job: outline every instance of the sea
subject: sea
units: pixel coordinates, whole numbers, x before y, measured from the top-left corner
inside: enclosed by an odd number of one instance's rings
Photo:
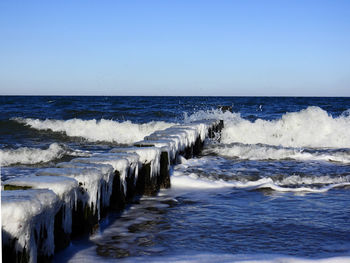
[[[168,97],[47,96],[0,96],[0,141],[1,181],[16,177],[32,175],[39,169],[78,157],[107,152],[112,148],[130,145],[157,130],[165,129],[173,125],[204,119],[224,119],[224,130],[213,139],[208,139],[200,156],[190,159],[181,158],[179,164],[171,167],[171,188],[160,191],[157,196],[145,197],[131,204],[122,212],[111,212],[102,221],[94,234],[73,240],[70,246],[54,256],[53,262],[269,262],[277,263],[314,262],[350,262],[350,97]],[[233,111],[221,111],[219,106],[229,106]]]

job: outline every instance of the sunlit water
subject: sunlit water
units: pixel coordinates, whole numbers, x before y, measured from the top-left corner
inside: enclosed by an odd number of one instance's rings
[[[67,161],[78,156],[88,156],[98,152],[106,152],[119,145],[129,145],[155,130],[178,123],[205,118],[217,118],[226,121],[220,141],[207,141],[201,156],[190,160],[184,160],[172,168],[171,175],[172,188],[161,192],[156,197],[144,197],[131,205],[121,214],[111,213],[102,221],[99,229],[94,235],[73,241],[71,246],[55,256],[54,262],[74,262],[113,261],[117,259],[122,262],[308,262],[350,262],[350,135],[349,98],[210,98],[84,97],[34,97],[30,98],[2,97],[1,139],[2,179],[33,174],[39,168],[52,166],[61,161]],[[233,105],[233,113],[216,111],[218,105]]]

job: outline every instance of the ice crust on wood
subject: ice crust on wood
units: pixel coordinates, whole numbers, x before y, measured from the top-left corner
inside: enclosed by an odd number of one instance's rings
[[[110,153],[101,153],[97,155],[94,156],[96,157],[105,158],[109,160],[117,159],[120,158],[127,159],[129,163],[129,173],[130,175],[133,174],[135,175],[135,183],[138,177],[138,173],[140,166],[140,156],[136,153],[128,152],[122,152],[114,153],[108,152]]]
[[[63,163],[58,163],[56,166],[59,168],[71,168],[90,169],[90,168],[99,170],[102,174],[103,175],[103,179],[101,183],[101,188],[102,186],[101,192],[102,204],[104,207],[108,207],[111,194],[112,194],[113,182],[114,176],[115,176],[113,167],[112,166],[108,164],[96,163],[92,163],[70,162],[65,162]]]
[[[80,191],[79,198],[83,203],[84,205],[87,204],[91,207],[96,207],[98,216],[99,218],[100,212],[100,203],[99,201],[101,197],[101,186],[103,183],[103,178],[104,176],[101,171],[95,168],[46,168],[38,171],[36,175],[41,176],[45,175],[46,176],[64,176],[68,177],[73,178],[78,181],[79,185],[85,191]]]
[[[28,253],[29,258],[29,262],[37,262],[37,253],[39,249],[40,254],[50,257],[54,252],[54,220],[55,216],[62,204],[58,197],[53,191],[44,189],[39,190],[23,190],[1,191],[1,204],[2,228],[3,234],[3,245],[11,245],[10,242],[15,242],[14,246],[16,251],[22,253]],[[39,248],[35,235],[42,235],[42,231],[47,231],[42,243]]]
[[[96,164],[101,164],[110,165],[115,170],[119,172],[120,179],[124,188],[124,195],[126,192],[126,179],[128,172],[129,167],[129,163],[128,159],[115,156],[116,157],[110,156],[104,156],[96,155],[96,156],[88,158],[77,158],[72,160],[71,162],[74,163]]]
[[[160,159],[161,151],[159,148],[155,147],[142,147],[144,148],[138,147],[129,147],[125,148],[115,148],[110,151],[112,153],[136,153],[139,157],[139,159],[140,165],[150,163],[151,165],[151,177],[159,175],[160,171]]]
[[[2,213],[3,231],[7,232],[9,237],[18,238],[15,245],[18,251],[26,249],[30,257],[30,262],[36,262],[38,250],[40,255],[51,256],[54,252],[54,217],[64,204],[63,226],[65,233],[72,233],[72,210],[77,207],[78,200],[92,208],[94,214],[99,220],[102,207],[109,207],[113,188],[115,188],[114,181],[115,176],[119,176],[124,190],[124,195],[127,195],[127,185],[136,184],[139,171],[147,167],[150,178],[148,182],[148,192],[154,193],[154,189],[158,191],[161,180],[157,177],[167,175],[171,160],[176,160],[178,154],[186,153],[185,157],[195,154],[194,148],[199,149],[209,132],[213,132],[213,128],[219,121],[203,120],[182,125],[176,125],[161,131],[157,131],[134,144],[136,147],[113,148],[109,153],[99,153],[87,158],[76,158],[68,162],[57,164],[57,168],[42,169],[34,176],[15,178],[4,182],[16,186],[29,186],[33,190],[24,190],[2,191]],[[40,246],[39,251],[34,236],[34,231],[40,232],[43,227],[47,230],[48,236]],[[134,176],[135,180],[131,180],[127,181],[128,176]],[[2,242],[11,242],[7,236]],[[167,167],[164,172],[166,160],[168,158]],[[158,188],[152,184],[158,184]]]
[[[71,233],[72,217],[72,212],[73,208],[77,201],[78,195],[78,189],[79,185],[77,181],[71,178],[59,176],[28,176],[24,177],[19,177],[8,180],[4,182],[4,185],[21,186],[27,186],[33,189],[48,189],[53,191],[60,199],[64,205],[64,212],[62,226],[66,233]]]
[[[133,145],[140,147],[144,147],[144,146],[148,147],[152,147],[153,146],[158,148],[163,152],[167,152],[170,159],[171,160],[175,159],[176,158],[177,150],[177,145],[175,140],[169,139],[160,139],[158,140],[145,140],[137,142]]]
[[[180,151],[184,151],[188,147],[193,146],[199,137],[202,143],[208,134],[208,130],[218,122],[209,120],[207,121],[195,122],[183,125],[176,125],[161,131],[157,131],[148,136],[145,137],[143,141],[136,143],[139,144],[147,142],[157,147],[167,147],[169,151],[171,158],[175,158],[175,154]]]

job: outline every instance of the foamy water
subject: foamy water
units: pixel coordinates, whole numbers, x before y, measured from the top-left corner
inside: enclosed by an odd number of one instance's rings
[[[189,160],[179,157],[180,163],[171,168],[171,189],[163,190],[155,197],[144,197],[119,214],[110,213],[93,235],[86,239],[73,241],[71,247],[54,257],[54,262],[262,262],[280,263],[329,262],[348,262],[350,253],[349,193],[350,185],[350,129],[350,98],[276,98],[156,97],[152,98],[146,97],[5,97],[0,107],[3,113],[0,119],[0,156],[2,160],[1,180],[35,175],[40,167],[52,167],[55,163],[65,161],[58,169],[62,172],[62,167],[91,166],[84,158],[74,162],[69,159],[79,156],[93,155],[92,162],[107,163],[122,171],[127,169],[107,157],[111,150],[142,140],[156,131],[165,129],[175,124],[210,119],[224,120],[225,125],[219,141],[207,140],[202,155]],[[145,153],[134,159],[130,157],[124,159],[137,165],[138,160],[150,160],[151,155]],[[182,148],[180,141],[164,141],[157,143]],[[218,105],[231,105],[234,113],[217,110]],[[91,194],[100,191],[92,180],[89,184]]]
[[[77,150],[71,150],[66,146],[61,144],[53,143],[46,149],[36,148],[22,147],[15,149],[8,149],[0,150],[0,164],[3,166],[7,166],[17,164],[27,164],[29,165],[41,163],[46,163],[51,161],[60,159],[65,156],[89,156],[88,152]]]
[[[164,257],[147,257],[146,261],[152,263],[170,262],[175,263],[346,263],[350,262],[350,256],[335,257],[316,259],[312,259],[288,256],[286,255],[271,255],[267,254],[251,255],[237,255],[227,254],[207,253],[192,254],[172,255]],[[96,262],[97,259],[100,262],[115,262],[115,259],[110,259],[106,258],[101,260],[101,258],[95,256],[94,248],[84,250],[79,253],[75,254],[73,258],[68,261],[72,263],[85,262]],[[122,259],[118,259],[118,262],[126,263],[137,262],[145,262],[145,258],[146,257],[131,257],[133,258]]]
[[[350,173],[336,176],[327,176],[287,174],[275,176],[276,174],[256,176],[253,177],[249,176],[249,171],[237,169],[233,169],[229,167],[221,168],[216,166],[217,162],[206,157],[203,158],[190,160],[183,160],[183,163],[175,167],[172,178],[172,187],[179,189],[224,189],[233,188],[250,190],[269,189],[278,192],[307,193],[323,193],[336,188],[350,187]],[[211,174],[216,171],[220,171],[221,175],[214,177]],[[204,170],[199,167],[205,167],[205,170]]]
[[[129,144],[141,140],[146,136],[157,130],[165,129],[174,125],[174,123],[158,122],[153,121],[145,124],[135,124],[130,121],[118,122],[117,121],[101,119],[102,120],[83,120],[79,119],[61,120],[51,120],[49,119],[43,120],[27,118],[15,118],[14,120],[32,128],[40,130],[49,130],[55,132],[61,132],[71,137],[81,137],[89,141],[94,142],[102,141],[119,143],[120,144]]]
[[[237,122],[227,122],[222,134],[222,142],[227,143],[238,142],[246,144],[264,144],[289,147],[301,147],[322,148],[326,147],[335,148],[350,148],[350,136],[348,131],[350,130],[350,116],[342,116],[334,118],[325,111],[318,107],[308,107],[307,109],[296,112],[284,114],[281,119],[270,121],[259,119],[253,122],[242,119]]]
[[[347,110],[337,117],[333,117],[326,111],[318,107],[313,106],[297,112],[291,112],[284,114],[280,118],[273,120],[266,120],[258,118],[254,121],[252,121],[242,118],[240,113],[222,112],[218,110],[199,111],[189,116],[185,115],[185,121],[192,121],[200,119],[220,119],[224,120],[225,126],[221,135],[221,144],[217,144],[206,150],[206,154],[214,154],[225,157],[252,160],[278,160],[291,159],[301,161],[319,161],[349,163],[350,157],[350,118]]]
[[[324,161],[331,162],[350,163],[350,149],[341,149],[333,150],[298,148],[282,147],[278,147],[266,145],[256,144],[245,144],[235,143],[233,144],[224,144],[216,145],[209,149],[207,149],[207,153],[214,153],[218,155],[226,157],[253,160],[277,160],[292,159],[302,161]]]

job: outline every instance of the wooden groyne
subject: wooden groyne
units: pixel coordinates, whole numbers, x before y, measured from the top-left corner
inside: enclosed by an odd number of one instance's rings
[[[213,138],[223,129],[223,121],[207,120],[183,125],[177,125],[154,133],[135,143],[133,147],[113,148],[107,153],[95,154],[91,157],[73,159],[69,162],[59,163],[56,167],[43,169],[31,176],[19,177],[3,182],[1,194],[2,238],[2,262],[49,262],[55,252],[68,246],[72,238],[84,234],[90,234],[97,228],[100,219],[110,210],[121,210],[135,198],[144,195],[155,195],[162,188],[170,188],[170,177],[169,170],[170,166],[177,163],[180,155],[189,158],[199,154],[207,137]]]

